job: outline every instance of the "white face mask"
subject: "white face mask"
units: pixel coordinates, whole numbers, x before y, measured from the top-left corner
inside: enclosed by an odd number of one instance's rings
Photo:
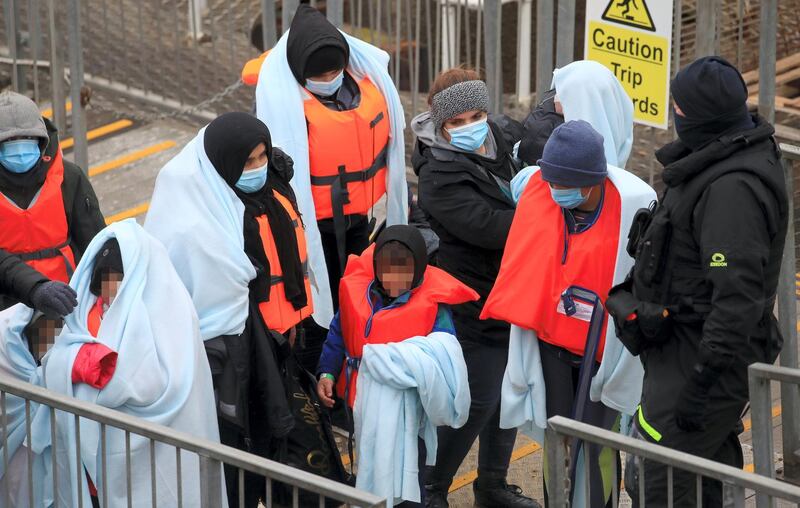
[[[342,85],[343,81],[343,75],[344,71],[343,70],[329,82],[320,81],[316,81],[308,79],[306,81],[306,89],[317,96],[324,97],[330,97],[336,93]]]

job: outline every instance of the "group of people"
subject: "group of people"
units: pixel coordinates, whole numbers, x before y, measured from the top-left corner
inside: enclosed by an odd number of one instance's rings
[[[633,104],[612,72],[596,62],[578,61],[554,71],[552,89],[522,123],[490,113],[488,88],[474,69],[454,68],[439,74],[429,88],[428,110],[413,119],[412,169],[418,177],[418,197],[408,192],[403,106],[387,71],[388,54],[335,28],[316,10],[304,3],[275,47],[245,67],[246,80],[255,85],[256,113],[230,112],[211,121],[160,171],[144,227],[129,219],[106,227],[91,185],[82,170],[63,160],[56,131],[31,100],[15,93],[0,94],[0,243],[4,297],[0,323],[0,371],[18,379],[327,476],[339,457],[335,445],[324,460],[292,459],[302,425],[295,399],[317,400],[318,426],[334,410],[353,434],[358,486],[404,506],[447,507],[450,484],[476,439],[479,443],[476,506],[534,508],[540,504],[506,481],[518,428],[542,444],[548,417],[562,415],[728,464],[743,466],[737,432],[748,400],[746,366],[755,361],[773,362],[782,345],[772,312],[788,216],[786,189],[770,124],[747,111],[747,88],[738,70],[719,57],[701,58],[680,71],[671,85],[678,140],[657,151],[666,190],[658,203],[654,189],[625,169],[633,144]],[[78,498],[115,507],[151,494],[149,441],[92,422],[34,406],[29,440],[24,401],[8,396],[6,445],[10,463],[0,467],[13,506],[27,506],[30,467],[35,506],[77,506]],[[612,479],[621,475],[620,457],[611,449],[575,445],[571,451],[572,499],[576,506],[611,506]],[[179,478],[172,447],[156,443],[158,505],[175,507],[178,481],[185,506],[201,504],[197,456],[183,452]],[[668,484],[676,506],[695,506],[695,477],[631,459],[626,468],[629,493],[644,473],[647,506],[666,506]],[[219,505],[255,507],[265,491],[264,479],[246,474],[242,492],[236,468],[225,468],[226,489]],[[703,506],[722,506],[721,485],[703,484]],[[374,210],[385,202],[387,221],[379,226]],[[129,493],[124,468],[132,470]]]

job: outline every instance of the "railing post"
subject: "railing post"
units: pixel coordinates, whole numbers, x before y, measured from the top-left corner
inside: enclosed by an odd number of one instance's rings
[[[705,0],[697,2],[696,19],[696,57],[698,58],[715,54],[715,46],[717,31],[717,5],[719,0]]]
[[[558,36],[556,46],[556,67],[559,68],[565,66],[574,60],[575,17],[575,0],[558,0],[557,31]]]
[[[726,484],[723,484],[723,508],[745,508],[745,491],[744,487],[738,485]]]
[[[201,508],[210,508],[218,506],[222,497],[222,466],[220,461],[200,455],[199,459],[200,469]],[[245,494],[240,492],[239,495],[242,496]]]
[[[759,113],[770,122],[774,122],[775,112],[775,106],[776,56],[777,0],[761,0],[759,42]]]
[[[285,32],[289,29],[293,18],[299,4],[299,0],[282,0],[282,31]]]
[[[24,93],[25,83],[25,77],[24,68],[18,64],[18,60],[22,55],[22,48],[19,7],[16,0],[4,0],[4,17],[6,21],[5,31],[6,30],[8,48],[13,61],[12,68],[12,90],[20,93]]]
[[[497,114],[502,113],[503,105],[503,88],[502,71],[501,36],[502,4],[500,0],[485,0],[484,15],[486,62],[486,79],[490,95],[490,104],[491,112]]]
[[[775,478],[775,470],[773,461],[772,422],[770,380],[757,373],[752,366],[748,369],[752,430],[752,438],[754,461],[754,469],[757,474],[771,478]],[[770,499],[764,494],[756,494],[756,508],[773,508]]]
[[[262,38],[265,51],[273,47],[277,41],[275,4],[275,0],[261,0]]]
[[[552,82],[553,64],[553,32],[554,0],[537,0],[536,37],[536,102],[540,101],[544,93],[548,91]]]
[[[72,132],[75,142],[73,156],[74,161],[84,172],[88,172],[88,148],[86,135],[87,131],[85,111],[81,96],[84,83],[83,60],[81,37],[81,0],[69,0],[68,9],[70,75],[72,111]]]
[[[558,507],[567,507],[569,502],[570,482],[568,475],[569,468],[567,450],[566,439],[549,425],[545,432],[545,447],[547,462],[546,479],[548,500],[549,506]]]
[[[52,91],[52,99],[53,119],[57,129],[62,136],[66,133],[66,99],[64,87],[64,68],[63,57],[56,20],[56,0],[48,0],[48,17],[50,48],[50,75]]]
[[[782,144],[783,162],[788,199],[788,226],[779,282],[778,295],[778,308],[781,332],[784,342],[780,357],[780,366],[796,369],[800,368],[798,345],[796,294],[796,252],[793,197],[794,191],[794,160],[800,160],[800,147]],[[782,421],[794,424],[782,425],[782,449],[784,456],[784,478],[796,482],[800,482],[800,385],[781,382]]]
[[[343,24],[344,10],[343,0],[326,0],[326,6],[327,18],[335,27],[341,28]]]
[[[522,104],[529,105],[531,98],[531,84],[530,80],[531,68],[532,16],[532,6],[533,0],[519,0],[518,11],[518,36],[517,59],[517,100]]]

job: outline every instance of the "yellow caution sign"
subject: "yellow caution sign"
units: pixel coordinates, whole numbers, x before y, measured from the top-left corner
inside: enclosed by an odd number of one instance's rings
[[[672,19],[672,0],[659,0],[651,5],[652,13],[644,0],[587,0],[586,32],[585,37],[585,58],[601,63],[614,73],[632,100],[634,108],[634,120],[638,123],[666,129],[668,125]]]
[[[610,0],[602,16],[602,19],[635,27],[650,31],[656,31],[655,25],[651,16],[645,0]]]

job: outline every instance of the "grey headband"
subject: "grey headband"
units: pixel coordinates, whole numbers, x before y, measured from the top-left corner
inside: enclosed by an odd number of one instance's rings
[[[434,121],[437,129],[441,128],[445,121],[465,112],[473,110],[488,111],[489,107],[489,96],[486,84],[480,80],[472,80],[455,84],[439,92],[433,96],[430,111],[431,117]]]

